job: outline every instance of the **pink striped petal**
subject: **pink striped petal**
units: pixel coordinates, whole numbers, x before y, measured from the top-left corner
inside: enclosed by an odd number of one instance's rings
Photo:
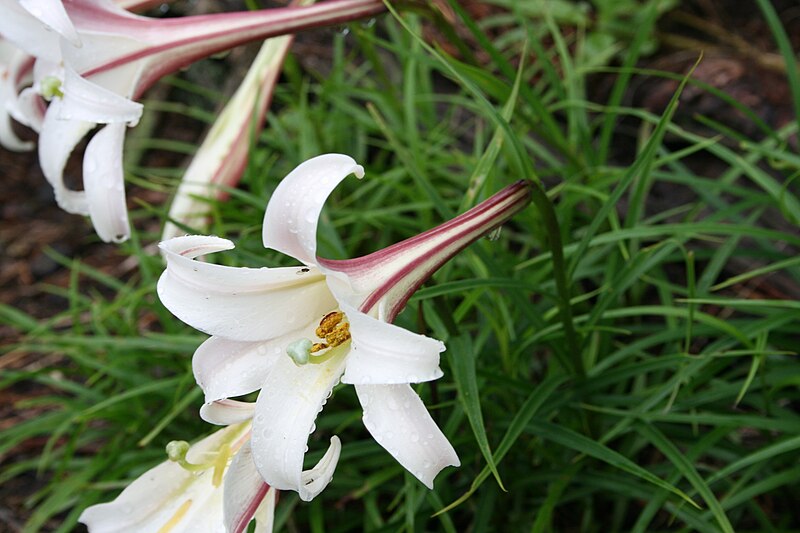
[[[234,458],[225,475],[224,482],[224,520],[226,531],[230,533],[243,533],[267,495],[270,488],[261,477],[255,466],[253,459],[250,442],[248,440],[241,448]],[[270,505],[274,511],[274,496]]]

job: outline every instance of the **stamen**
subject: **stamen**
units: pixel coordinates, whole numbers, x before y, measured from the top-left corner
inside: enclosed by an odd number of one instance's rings
[[[327,361],[332,355],[330,349],[339,346],[351,338],[348,322],[344,313],[340,311],[334,311],[324,316],[315,331],[316,336],[325,342],[313,342],[307,339],[298,339],[289,344],[286,349],[287,353],[296,365],[301,366],[309,363],[318,364]],[[312,357],[311,354],[320,354]]]
[[[223,443],[221,446],[214,462],[213,471],[212,483],[214,487],[218,487],[222,484],[224,472],[231,454],[231,450],[228,443]]]
[[[326,341],[331,348],[339,345],[350,339],[351,337],[349,330],[349,322],[341,322],[335,326],[332,331],[325,336]]]
[[[324,338],[341,322],[345,315],[340,311],[334,311],[324,316],[316,329],[315,334],[320,338]]]
[[[310,351],[311,353],[315,353],[328,348],[329,347],[327,344],[323,343],[314,343]]]
[[[296,365],[301,366],[307,364],[309,361],[310,354],[312,350],[313,344],[309,339],[299,339],[289,344],[286,349],[286,352]]]

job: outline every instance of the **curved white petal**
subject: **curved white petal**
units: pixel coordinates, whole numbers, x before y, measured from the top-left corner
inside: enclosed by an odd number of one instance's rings
[[[105,242],[121,242],[127,240],[130,234],[124,186],[124,174],[122,166],[123,148],[126,124],[108,124],[94,135],[86,148],[83,161],[83,175],[84,187],[91,219],[98,236]]]
[[[377,442],[383,447],[405,468],[429,488],[433,488],[433,479],[445,466],[459,466],[460,462],[452,446],[433,420],[418,395],[407,385],[356,385],[356,391],[360,402],[364,410],[363,420],[366,427]]]
[[[29,151],[34,148],[34,143],[30,141],[24,141],[17,136],[13,129],[12,125],[11,116],[6,107],[0,110],[0,145],[11,151],[20,152]],[[0,104],[7,100],[7,95],[4,87],[0,84]],[[0,77],[2,74],[2,69],[0,69]]]
[[[278,359],[286,356],[286,346],[300,338],[312,338],[318,319],[303,327],[271,340],[248,342],[234,341],[215,336],[208,339],[195,350],[192,362],[195,379],[204,392],[206,402],[244,395],[260,389],[266,377]]]
[[[341,445],[337,437],[332,437],[330,447],[317,466],[303,473],[303,460],[310,433],[314,431],[314,421],[341,375],[346,357],[346,348],[342,347],[330,360],[317,364],[295,365],[288,356],[280,359],[266,379],[257,401],[251,441],[256,466],[266,482],[276,489],[297,491],[302,500],[310,501],[330,482],[338,459]]]
[[[40,95],[33,88],[29,87],[22,90],[14,100],[10,102],[7,108],[9,113],[15,120],[39,133],[41,131],[45,115],[46,107]]]
[[[437,379],[443,375],[439,367],[440,353],[447,349],[441,341],[411,332],[398,326],[380,321],[343,304],[342,309],[348,317],[352,337],[351,351],[347,361],[346,371],[342,379],[343,383],[356,384],[388,384],[417,383]]]
[[[20,5],[31,14],[47,26],[69,41],[73,46],[80,46],[81,42],[77,32],[74,27],[63,5],[62,1],[58,0],[19,0]]]
[[[255,409],[255,403],[226,399],[212,401],[201,406],[200,413],[201,418],[207,422],[218,425],[232,425],[250,420],[253,416]]]
[[[263,243],[265,247],[274,249],[293,257],[308,265],[316,265],[316,234],[319,216],[326,199],[336,186],[347,176],[352,173],[359,178],[363,177],[365,170],[350,157],[340,154],[324,154],[308,160],[298,166],[284,178],[273,193],[266,210],[263,228]]]
[[[303,268],[235,268],[191,260],[201,255],[234,248],[230,241],[216,237],[186,236],[163,241],[160,246],[167,261],[167,268],[158,283],[158,294],[165,306],[181,320],[201,331],[225,338],[240,341],[253,341],[274,339],[305,326],[309,319],[319,319],[338,306],[318,270]]]
[[[98,123],[126,123],[131,126],[135,125],[141,116],[144,107],[141,103],[135,102],[84,78],[74,71],[66,62],[64,68],[64,82],[62,86],[63,95],[63,103],[59,111],[59,118],[70,120],[80,120]]]
[[[21,140],[13,130],[11,118],[13,116],[12,112],[18,98],[18,88],[17,79],[24,61],[31,62],[31,58],[9,43],[5,42],[0,37],[0,145],[11,151],[29,151],[35,146],[33,142]]]
[[[0,35],[31,55],[57,62],[61,60],[60,45],[60,39],[57,33],[49,30],[43,23],[24,8],[18,0],[6,0],[0,3],[2,10],[2,17],[0,17]]]
[[[79,521],[87,525],[92,533],[118,533],[122,531],[135,531],[139,533],[157,533],[170,524],[170,533],[205,531],[224,533],[223,510],[223,493],[212,483],[213,467],[196,475],[186,470],[174,462],[166,461],[145,473],[130,484],[114,501],[89,507],[80,516]],[[240,425],[225,428],[212,434],[192,446],[186,456],[189,461],[196,464],[208,462],[224,443],[233,444],[246,435],[249,425]]]
[[[62,104],[61,99],[54,99],[46,111],[39,138],[39,162],[44,175],[53,188],[56,200],[61,208],[71,213],[85,215],[89,214],[88,204],[84,192],[67,189],[63,180],[63,173],[66,162],[74,148],[81,140],[95,125],[94,123],[74,120],[62,120],[58,118],[59,109]]]
[[[241,533],[245,530],[268,493],[270,488],[261,477],[256,468],[253,459],[249,440],[241,448],[232,461],[224,478],[224,523],[228,533]],[[274,510],[274,497],[271,504]]]

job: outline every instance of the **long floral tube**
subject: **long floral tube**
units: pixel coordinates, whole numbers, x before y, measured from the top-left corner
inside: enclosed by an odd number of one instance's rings
[[[335,0],[308,6],[278,8],[245,12],[190,16],[171,19],[156,19],[134,15],[109,4],[98,10],[98,3],[85,0],[65,0],[64,5],[79,32],[104,32],[125,35],[140,41],[141,45],[129,48],[122,46],[116,53],[80,54],[81,49],[77,49],[80,59],[74,70],[84,77],[92,77],[136,61],[146,60],[150,67],[142,72],[135,89],[129,97],[136,98],[160,78],[199,59],[247,42],[319,27],[334,25],[379,14],[386,10],[382,0]]]
[[[521,180],[505,188],[474,208],[437,227],[373,253],[359,258],[346,260],[331,260],[318,258],[319,263],[329,269],[346,272],[355,286],[379,283],[360,306],[361,311],[368,313],[382,301],[388,299],[393,304],[383,309],[386,321],[392,322],[418,287],[446,262],[477,238],[500,226],[531,201],[530,182]],[[375,276],[378,265],[381,269],[380,279]]]

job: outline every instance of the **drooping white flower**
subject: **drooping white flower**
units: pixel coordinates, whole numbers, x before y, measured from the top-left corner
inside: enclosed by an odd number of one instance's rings
[[[304,162],[280,183],[267,206],[263,231],[264,245],[295,258],[306,266],[279,268],[233,268],[193,260],[198,257],[233,248],[232,242],[217,237],[195,236],[178,237],[160,244],[168,265],[157,286],[160,299],[175,316],[211,336],[194,354],[193,370],[207,400],[200,413],[208,422],[226,424],[253,419],[252,448],[256,465],[264,480],[276,489],[297,491],[303,500],[311,500],[329,483],[338,460],[340,443],[336,435],[319,465],[303,472],[303,456],[316,418],[338,381],[354,385],[364,411],[363,422],[375,440],[429,488],[440,469],[460,463],[452,446],[436,425],[411,385],[440,378],[439,355],[445,348],[441,342],[391,324],[414,291],[446,261],[470,243],[502,224],[529,203],[530,189],[526,181],[513,184],[462,215],[431,230],[361,258],[337,261],[316,257],[316,236],[319,214],[329,194],[349,173],[361,177],[364,169],[346,155],[328,154]],[[255,405],[230,399],[261,389]]]
[[[249,440],[251,427],[249,423],[227,426],[191,446],[184,442],[173,442],[168,446],[169,460],[147,471],[134,481],[112,502],[94,505],[84,510],[78,520],[89,527],[90,533],[158,533],[167,531],[171,533],[242,533],[253,518],[257,521],[256,532],[271,532],[275,501],[275,490],[266,485],[254,466]]]
[[[125,202],[122,151],[126,127],[135,126],[142,114],[142,105],[135,100],[158,79],[195,61],[246,42],[370,16],[385,10],[382,0],[335,0],[314,5],[163,19],[156,19],[132,14],[111,0],[0,0],[4,15],[0,20],[0,34],[47,66],[34,87],[50,102],[40,129],[39,158],[43,173],[53,187],[59,206],[70,212],[90,216],[97,233],[103,240],[118,242],[128,238],[129,226]],[[99,125],[103,126],[86,147],[83,167],[84,191],[72,191],[63,183],[63,170],[69,155],[82,138]],[[122,5],[137,4],[129,0]],[[45,9],[52,4],[58,8]]]

